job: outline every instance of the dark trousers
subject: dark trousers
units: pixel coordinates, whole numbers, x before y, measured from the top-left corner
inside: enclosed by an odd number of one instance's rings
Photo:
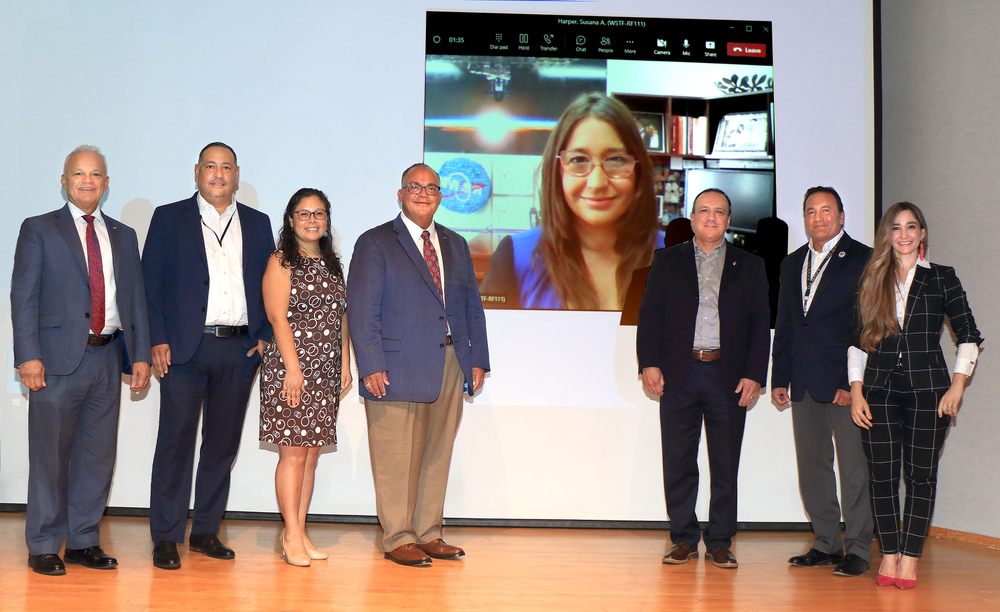
[[[108,500],[116,454],[121,388],[122,347],[120,337],[103,347],[88,347],[78,370],[66,376],[45,375],[46,386],[29,394],[28,424],[29,468],[25,536],[29,554],[58,553],[65,537],[67,548],[79,549],[99,545],[99,524]]]
[[[171,365],[160,383],[161,396],[158,432],[152,467],[150,503],[150,529],[153,542],[165,541],[183,542],[191,495],[192,475],[198,420],[202,415],[202,440],[196,481],[192,533],[217,533],[228,501],[231,469],[237,455],[251,389],[260,360],[259,353],[247,358],[244,346],[245,336],[222,338],[205,335],[191,360],[186,363]]]
[[[737,478],[746,414],[746,409],[730,398],[722,380],[722,369],[719,361],[707,362],[692,360],[680,391],[674,396],[662,395],[660,403],[661,438],[665,495],[672,542],[697,547],[701,534],[695,508],[699,485],[698,448],[703,422],[705,427],[711,477],[711,496],[708,525],[703,535],[707,548],[730,547],[736,531],[737,515]]]
[[[936,495],[938,461],[950,421],[949,416],[939,417],[936,409],[942,393],[915,392],[904,383],[905,390],[889,388],[869,391],[866,396],[872,416],[872,428],[862,431],[863,447],[869,464],[871,504],[880,551],[884,554],[902,553],[908,556],[920,557],[932,514]],[[906,498],[900,527],[899,481],[901,467],[906,486]]]
[[[792,414],[799,486],[804,506],[810,518],[815,537],[812,547],[822,552],[854,554],[868,561],[872,558],[871,544],[873,529],[873,521],[869,496],[869,475],[867,461],[862,447],[861,432],[850,416],[850,407],[816,401],[807,392],[801,402],[793,402]],[[840,502],[837,495],[837,479],[833,469],[835,445],[840,479]],[[844,541],[840,540],[840,523],[842,515],[845,524]]]

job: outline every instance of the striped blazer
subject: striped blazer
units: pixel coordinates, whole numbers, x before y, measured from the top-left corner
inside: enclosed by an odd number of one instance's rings
[[[957,344],[970,343],[981,344],[983,340],[970,310],[965,292],[953,268],[932,263],[929,269],[917,265],[907,299],[904,320],[901,333],[883,338],[873,352],[869,352],[863,383],[865,392],[884,388],[893,371],[903,374],[914,391],[923,392],[942,392],[950,386],[951,380],[940,343],[940,338],[945,316],[949,319]],[[852,338],[852,344],[860,349],[860,329],[856,326]]]

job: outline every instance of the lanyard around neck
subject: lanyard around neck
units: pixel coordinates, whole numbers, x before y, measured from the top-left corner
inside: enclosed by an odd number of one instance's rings
[[[812,254],[813,250],[809,247],[807,250],[806,289],[803,300],[803,309],[805,313],[811,292],[811,288],[829,261],[839,245],[839,240],[828,252],[817,268],[815,275],[812,274]]]
[[[220,247],[222,246],[223,239],[224,239],[237,212],[234,211],[225,227],[221,236],[218,234],[210,227],[205,222],[203,217],[201,218],[202,224],[205,228],[209,229],[216,238]]]

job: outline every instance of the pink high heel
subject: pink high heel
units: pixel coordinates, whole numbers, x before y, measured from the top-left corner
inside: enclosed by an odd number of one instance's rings
[[[895,585],[898,589],[902,590],[911,589],[915,587],[917,582],[916,575],[916,569],[915,567],[914,575],[914,579],[907,579],[895,578]]]
[[[897,585],[896,578],[894,577],[878,574],[876,580],[877,586],[888,586]]]

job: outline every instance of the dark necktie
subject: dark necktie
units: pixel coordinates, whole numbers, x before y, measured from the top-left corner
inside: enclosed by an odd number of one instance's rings
[[[433,244],[430,239],[429,231],[425,230],[420,234],[423,241],[423,256],[433,278],[443,303],[443,294],[441,280],[440,269],[438,257]]]
[[[105,290],[103,268],[100,246],[94,225],[94,215],[84,215],[83,217],[87,223],[86,237],[88,266],[92,304],[90,329],[96,335],[100,335],[105,325]]]

